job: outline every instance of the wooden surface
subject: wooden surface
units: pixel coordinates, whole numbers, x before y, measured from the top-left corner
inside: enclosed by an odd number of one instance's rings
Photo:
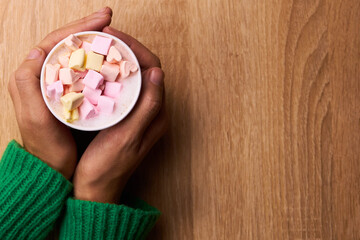
[[[43,38],[47,33],[68,22],[88,14],[104,5],[112,7],[114,11],[112,26],[121,29],[137,38],[160,56],[166,76],[167,106],[172,123],[171,129],[154,149],[129,183],[129,189],[161,210],[163,215],[150,235],[150,239],[360,239],[360,40],[360,0],[196,0],[118,1],[48,1],[0,0],[1,27],[0,34],[0,87],[1,126],[0,149],[2,153],[11,138],[20,139],[12,106],[6,87],[10,74],[17,66],[30,48]]]

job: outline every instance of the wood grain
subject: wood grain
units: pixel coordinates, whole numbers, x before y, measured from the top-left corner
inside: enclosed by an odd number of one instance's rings
[[[129,183],[128,190],[162,210],[163,215],[150,235],[149,239],[360,239],[360,65],[360,2],[356,0],[227,0],[210,0],[102,1],[10,1],[0,0],[1,27],[0,44],[1,107],[0,124],[1,128],[0,151],[4,150],[9,140],[20,138],[10,98],[6,86],[11,72],[15,70],[29,49],[38,42],[49,32],[68,22],[88,14],[104,5],[112,7],[114,11],[112,26],[127,32],[137,38],[160,57],[166,74],[167,106],[171,120],[171,128],[164,138],[156,145]]]

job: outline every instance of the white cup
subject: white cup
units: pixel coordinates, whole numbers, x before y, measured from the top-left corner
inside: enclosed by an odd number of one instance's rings
[[[114,112],[110,115],[104,115],[100,114],[94,118],[77,120],[71,123],[62,118],[62,110],[61,103],[49,99],[46,94],[45,73],[45,66],[48,62],[53,64],[57,62],[57,54],[61,55],[61,51],[65,51],[67,48],[62,40],[52,49],[46,58],[42,67],[40,78],[41,90],[43,98],[49,110],[59,121],[68,126],[75,129],[85,131],[96,131],[108,128],[116,124],[125,118],[131,111],[135,105],[139,97],[141,88],[141,81],[142,83],[140,66],[135,55],[129,47],[129,46],[119,39],[109,34],[95,31],[88,31],[76,33],[73,34],[81,39],[88,38],[92,38],[97,35],[113,39],[113,42],[120,51],[123,57],[127,60],[137,65],[138,69],[135,73],[133,73],[127,78],[121,80],[123,87],[118,98],[116,100]]]

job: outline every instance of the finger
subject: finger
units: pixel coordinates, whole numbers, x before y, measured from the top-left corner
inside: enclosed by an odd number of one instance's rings
[[[66,37],[70,34],[83,31],[101,31],[103,28],[111,23],[112,12],[111,8],[107,7],[103,9],[90,15],[84,18],[68,24],[67,25],[52,32],[45,37],[38,45],[39,48],[41,48],[48,54],[53,47],[60,41]]]
[[[138,41],[129,35],[126,34],[111,27],[108,26],[103,29],[103,32],[113,35],[117,37],[123,41],[129,46],[136,56],[138,60],[141,67],[145,69],[147,69],[153,67],[157,67],[161,68],[161,64],[159,58],[148,49],[142,44]]]
[[[93,18],[93,15],[96,14],[100,15],[104,13],[107,14],[109,14],[112,18],[113,13],[111,8],[107,7],[105,7],[101,9],[88,16],[82,18],[66,24],[65,27],[68,26],[81,23],[85,22],[90,19]]]
[[[143,73],[143,77],[142,92],[138,101],[134,109],[127,118],[124,119],[124,122],[115,126],[122,129],[126,129],[128,133],[133,136],[139,136],[141,140],[142,135],[152,121],[161,109],[163,95],[164,83],[164,75],[163,71],[159,68],[151,68]]]
[[[72,24],[54,31],[48,35],[45,39],[40,42],[37,47],[30,51],[29,56],[24,61],[15,73],[15,80],[21,100],[25,100],[26,103],[34,103],[41,104],[41,93],[39,81],[40,74],[42,65],[45,59],[46,54],[61,40],[70,34],[75,32],[89,30],[101,30],[105,26],[111,22],[111,18],[112,10],[109,8],[105,8],[87,17],[76,21]],[[29,101],[30,99],[35,101]]]
[[[152,122],[148,128],[144,133],[139,152],[141,156],[145,156],[148,152],[159,139],[161,138],[168,128],[169,123],[168,118],[166,111],[165,104],[165,97],[163,101],[162,107],[159,113],[156,117]]]
[[[43,102],[42,100],[40,88],[39,79],[41,68],[45,58],[45,53],[42,49],[38,48],[33,48],[30,52],[27,58],[23,62],[20,66],[15,72],[15,81],[20,98],[24,102],[34,104],[40,104]],[[30,101],[34,99],[36,101]],[[33,107],[38,107],[37,105]]]

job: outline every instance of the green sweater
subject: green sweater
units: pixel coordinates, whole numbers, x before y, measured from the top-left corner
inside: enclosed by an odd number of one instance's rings
[[[60,230],[60,239],[143,239],[154,225],[160,214],[158,210],[139,200],[133,201],[129,206],[78,200],[73,199],[70,195],[73,185],[59,173],[37,158],[26,151],[17,142],[11,141],[6,149],[0,162],[0,239],[44,239],[53,228],[56,221],[60,218],[61,225]]]

